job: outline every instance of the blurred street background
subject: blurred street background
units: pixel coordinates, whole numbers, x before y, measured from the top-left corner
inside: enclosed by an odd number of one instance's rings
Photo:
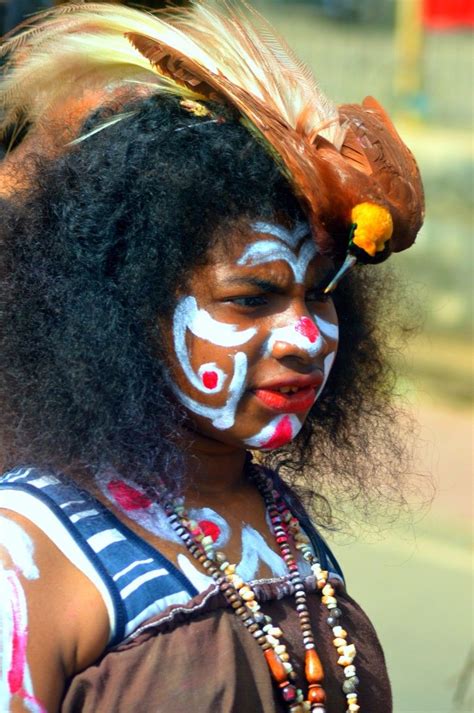
[[[335,536],[332,541],[345,571],[349,590],[371,615],[385,649],[394,691],[395,713],[461,713],[474,711],[473,587],[472,566],[472,428],[473,366],[472,344],[473,226],[473,55],[474,0],[252,0],[312,68],[327,96],[339,103],[360,102],[367,93],[376,97],[392,116],[402,136],[417,157],[425,184],[427,209],[426,222],[414,248],[390,260],[417,300],[415,321],[422,328],[399,359],[402,405],[414,414],[419,426],[413,472],[429,475],[437,489],[432,503],[384,530]],[[52,4],[46,0],[0,0],[0,26],[5,32],[28,13]],[[165,3],[126,3],[158,7]]]

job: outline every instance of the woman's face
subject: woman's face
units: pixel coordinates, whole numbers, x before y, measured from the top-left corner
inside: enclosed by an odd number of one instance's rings
[[[231,229],[212,251],[211,262],[195,270],[184,292],[180,293],[168,332],[170,357],[169,371],[175,395],[187,409],[193,428],[201,434],[227,444],[253,449],[270,450],[286,444],[296,436],[326,381],[336,354],[338,339],[337,315],[331,299],[324,299],[321,288],[333,265],[328,259],[319,255],[307,224],[301,223],[290,229],[278,223],[256,222]]]

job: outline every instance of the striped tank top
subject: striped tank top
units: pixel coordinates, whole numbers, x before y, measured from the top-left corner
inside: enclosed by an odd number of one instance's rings
[[[70,561],[96,586],[104,601],[110,621],[109,648],[124,640],[146,620],[162,612],[171,605],[184,604],[199,593],[196,587],[176,566],[130,529],[92,495],[69,480],[35,468],[19,468],[0,477],[0,507],[20,514],[39,527]],[[329,569],[333,576],[342,578],[342,573],[333,555],[298,503],[293,508],[308,535],[324,569]],[[291,506],[291,490],[284,494]]]

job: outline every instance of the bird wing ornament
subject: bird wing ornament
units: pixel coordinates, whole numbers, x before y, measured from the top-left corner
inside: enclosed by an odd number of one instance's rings
[[[332,290],[344,273],[356,262],[379,262],[412,244],[422,223],[424,208],[422,184],[416,162],[396,132],[388,116],[373,98],[366,98],[361,105],[336,106],[323,95],[311,73],[264,18],[242,0],[196,0],[187,8],[152,14],[108,3],[75,3],[44,12],[25,25],[20,33],[4,43],[1,53],[8,59],[0,86],[0,132],[22,122],[29,124],[31,135],[45,133],[51,117],[64,115],[67,105],[79,105],[83,96],[95,96],[98,106],[121,93],[171,93],[181,97],[184,106],[204,107],[209,100],[230,107],[254,136],[262,142],[282,170],[307,213],[320,252],[346,261],[327,289]],[[117,116],[105,123],[103,129],[122,118],[119,110]]]

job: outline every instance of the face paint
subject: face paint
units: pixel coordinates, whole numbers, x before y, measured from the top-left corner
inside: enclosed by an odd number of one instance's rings
[[[234,357],[234,372],[228,390],[228,398],[223,407],[212,407],[206,406],[196,401],[188,396],[175,385],[173,385],[173,389],[180,400],[189,410],[198,415],[210,419],[214,427],[220,430],[226,430],[232,427],[235,422],[235,416],[238,405],[245,389],[247,372],[247,356],[242,352],[238,352]]]
[[[327,358],[327,338],[332,339],[337,328],[330,322],[319,318],[321,313],[336,318],[333,306],[321,307],[312,318],[306,314],[295,315],[296,296],[301,305],[304,289],[295,285],[313,284],[318,271],[325,269],[326,258],[319,257],[307,223],[298,223],[294,229],[265,222],[256,222],[251,226],[254,231],[269,237],[243,241],[242,235],[236,236],[235,244],[228,242],[225,251],[217,254],[215,262],[198,269],[195,280],[191,278],[191,294],[180,299],[173,314],[172,333],[176,361],[170,374],[170,382],[176,396],[195,417],[195,427],[207,434],[218,428],[226,442],[237,440],[249,447],[275,448],[286,443],[297,434],[302,425],[293,414],[307,412],[322,389],[321,383],[326,380],[333,358]],[[314,391],[307,398],[293,399],[295,410],[275,397],[274,404],[269,397],[264,399],[259,384],[269,383],[269,368],[277,377],[292,379],[292,374],[282,374],[282,368],[294,371],[293,377],[307,373],[311,359],[316,378]],[[273,348],[280,342],[288,344],[287,354],[305,357],[308,362],[303,370],[296,362],[282,361],[281,351]],[[285,324],[276,295],[284,295],[294,320]],[[253,309],[260,303],[270,307],[266,312]],[[244,285],[240,296],[240,287],[224,287],[233,283]],[[273,291],[260,285],[276,285]],[[254,313],[257,319],[252,324],[251,317]]]
[[[249,329],[238,333],[234,325],[217,322],[204,310],[199,310],[194,297],[188,297],[179,301],[174,314],[173,333],[175,351],[186,377],[195,388],[205,393],[220,391],[226,376],[214,363],[201,365],[197,376],[190,363],[186,342],[186,334],[188,330],[199,338],[220,346],[238,346],[245,343],[254,336],[256,329]]]
[[[266,451],[281,447],[291,441],[301,429],[302,424],[298,418],[293,414],[286,414],[286,415],[275,418],[258,433],[254,437],[250,438],[245,441],[250,448],[254,448]]]
[[[0,599],[3,604],[0,610],[0,638],[1,642],[0,675],[0,710],[10,710],[15,700],[21,700],[24,709],[36,713],[46,713],[46,710],[34,695],[29,668],[27,662],[28,622],[28,614],[26,598],[20,580],[20,575],[30,580],[38,579],[39,572],[34,562],[34,550],[32,541],[18,524],[0,516],[0,544],[8,553],[12,561],[12,568],[0,568]]]
[[[284,261],[289,265],[293,272],[296,283],[303,283],[310,262],[317,255],[317,249],[314,241],[308,240],[303,243],[300,249],[298,256],[289,248],[273,240],[265,240],[254,243],[247,248],[236,264],[243,265],[259,265],[280,260]]]
[[[291,248],[295,249],[301,240],[311,235],[309,224],[302,222],[297,223],[291,231],[283,226],[261,221],[257,221],[250,226],[256,233],[269,234],[290,246]]]
[[[274,347],[277,342],[283,342],[291,344],[298,348],[307,352],[310,357],[316,356],[321,350],[325,341],[314,322],[307,317],[303,317],[293,324],[273,330],[264,346],[263,351],[264,355],[270,355]]]

